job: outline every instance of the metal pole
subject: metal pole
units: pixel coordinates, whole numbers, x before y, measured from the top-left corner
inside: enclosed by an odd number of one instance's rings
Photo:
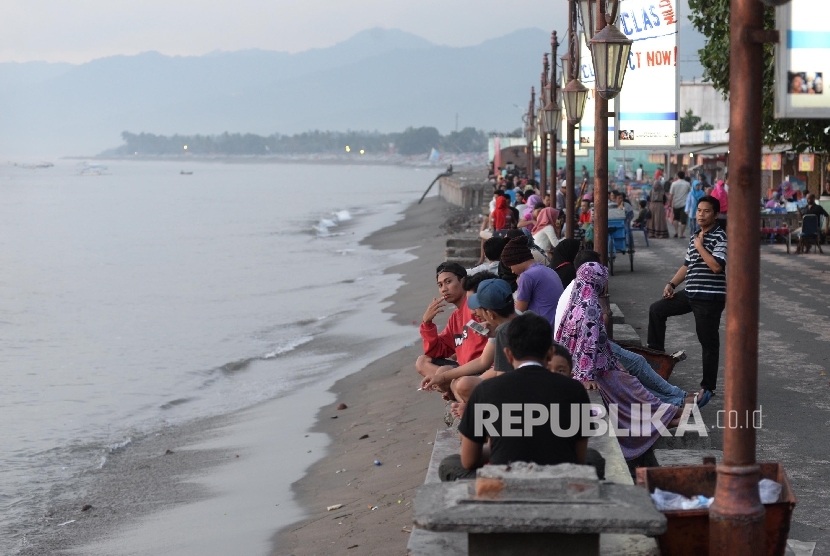
[[[763,46],[759,37],[763,28],[764,8],[755,0],[731,0],[730,21],[730,106],[730,174],[729,267],[727,279],[725,390],[724,399],[725,415],[738,414],[737,428],[725,427],[723,440],[724,460],[717,468],[717,484],[714,502],[710,509],[710,554],[733,556],[765,554],[765,511],[760,502],[758,488],[760,473],[755,451],[756,435],[751,420],[747,422],[757,405],[757,378],[760,263],[758,193],[762,144]]]
[[[575,212],[576,203],[575,182],[575,142],[576,124],[569,121],[567,127],[566,164],[566,238],[573,239],[576,225]],[[568,80],[577,78],[580,62],[579,49],[576,42],[578,38],[576,0],[569,0],[569,64],[570,74]]]
[[[557,177],[557,151],[556,147],[557,139],[557,133],[550,133],[550,143],[551,177],[549,191],[551,206],[556,208],[556,193],[557,189],[556,185]],[[557,62],[558,41],[557,32],[553,30],[551,40],[552,53],[551,64],[551,78],[550,82],[551,88],[551,98],[554,106],[558,105],[558,99]]]
[[[594,174],[594,250],[600,254],[602,264],[607,266],[608,262],[608,112],[608,101],[596,93],[596,85],[594,90],[595,108],[595,128],[594,147],[595,151]],[[606,26],[605,15],[605,0],[596,0],[596,34]]]
[[[540,196],[544,199],[547,181],[547,134],[540,125],[540,187],[539,185]],[[543,70],[541,78],[542,104],[544,104],[544,90],[547,83],[548,62],[547,53],[543,54]],[[544,108],[543,106],[540,113]]]
[[[534,177],[533,158],[533,143],[532,140],[528,142],[527,148],[526,164],[528,179],[532,179]],[[531,96],[527,116],[527,126],[532,127],[533,123],[533,107],[535,100],[535,91],[533,87],[531,87]]]

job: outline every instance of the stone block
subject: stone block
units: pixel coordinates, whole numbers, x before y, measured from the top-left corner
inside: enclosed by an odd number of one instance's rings
[[[533,503],[545,500],[565,501],[570,500],[600,500],[599,481],[594,467],[567,463],[556,465],[538,465],[531,463],[517,462],[510,465],[490,465],[477,470],[476,487],[475,493],[477,497],[497,500],[526,501]]]
[[[658,535],[666,531],[666,517],[656,510],[648,493],[642,488],[611,483],[601,483],[600,500],[580,501],[539,501],[535,503],[503,501],[483,502],[475,499],[475,486],[471,480],[452,483],[430,484],[419,487],[413,507],[413,521],[418,527],[435,531],[464,531],[470,534],[535,533],[586,534],[608,533]]]
[[[629,324],[614,324],[613,329],[613,340],[622,340],[634,343],[637,345],[642,345],[642,340],[641,340],[638,332]]]
[[[429,464],[425,481],[425,484],[436,483],[441,483],[438,472],[441,461],[446,457],[455,454],[459,454],[461,444],[460,435],[456,429],[452,428],[446,428],[444,429],[438,429],[433,445],[433,449]]]
[[[617,304],[611,303],[610,308],[612,312],[612,321],[614,325],[619,325],[625,323],[625,317],[623,313]]]
[[[717,463],[721,462],[723,458],[723,452],[720,450],[668,449],[655,449],[654,452],[656,458],[661,467],[676,466],[702,465],[704,457],[714,457]]]

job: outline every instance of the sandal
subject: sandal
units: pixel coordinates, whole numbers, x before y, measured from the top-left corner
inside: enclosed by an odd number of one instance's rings
[[[694,394],[694,402],[698,408],[702,408],[710,401],[714,394],[713,392],[708,390],[704,390],[703,396],[698,400],[699,393]]]

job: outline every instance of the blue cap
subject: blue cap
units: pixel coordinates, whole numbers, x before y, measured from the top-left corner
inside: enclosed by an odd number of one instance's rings
[[[506,308],[510,303],[512,299],[512,291],[510,286],[506,281],[499,279],[489,279],[481,282],[477,289],[477,293],[470,295],[467,300],[468,308],[473,309],[482,308],[492,310],[500,310]]]

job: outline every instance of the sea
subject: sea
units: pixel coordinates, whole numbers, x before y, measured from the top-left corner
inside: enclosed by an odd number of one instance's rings
[[[381,253],[359,243],[371,233],[397,222],[408,205],[416,201],[440,169],[385,166],[202,162],[189,160],[88,162],[59,159],[53,165],[11,164],[0,166],[0,536],[0,554],[13,554],[26,533],[27,522],[44,509],[57,484],[67,487],[105,465],[113,451],[128,450],[133,439],[170,426],[232,412],[292,392],[335,372],[338,355],[322,347],[337,323],[388,296],[398,284],[383,271],[412,257],[405,252]],[[369,325],[353,334],[383,337]]]

